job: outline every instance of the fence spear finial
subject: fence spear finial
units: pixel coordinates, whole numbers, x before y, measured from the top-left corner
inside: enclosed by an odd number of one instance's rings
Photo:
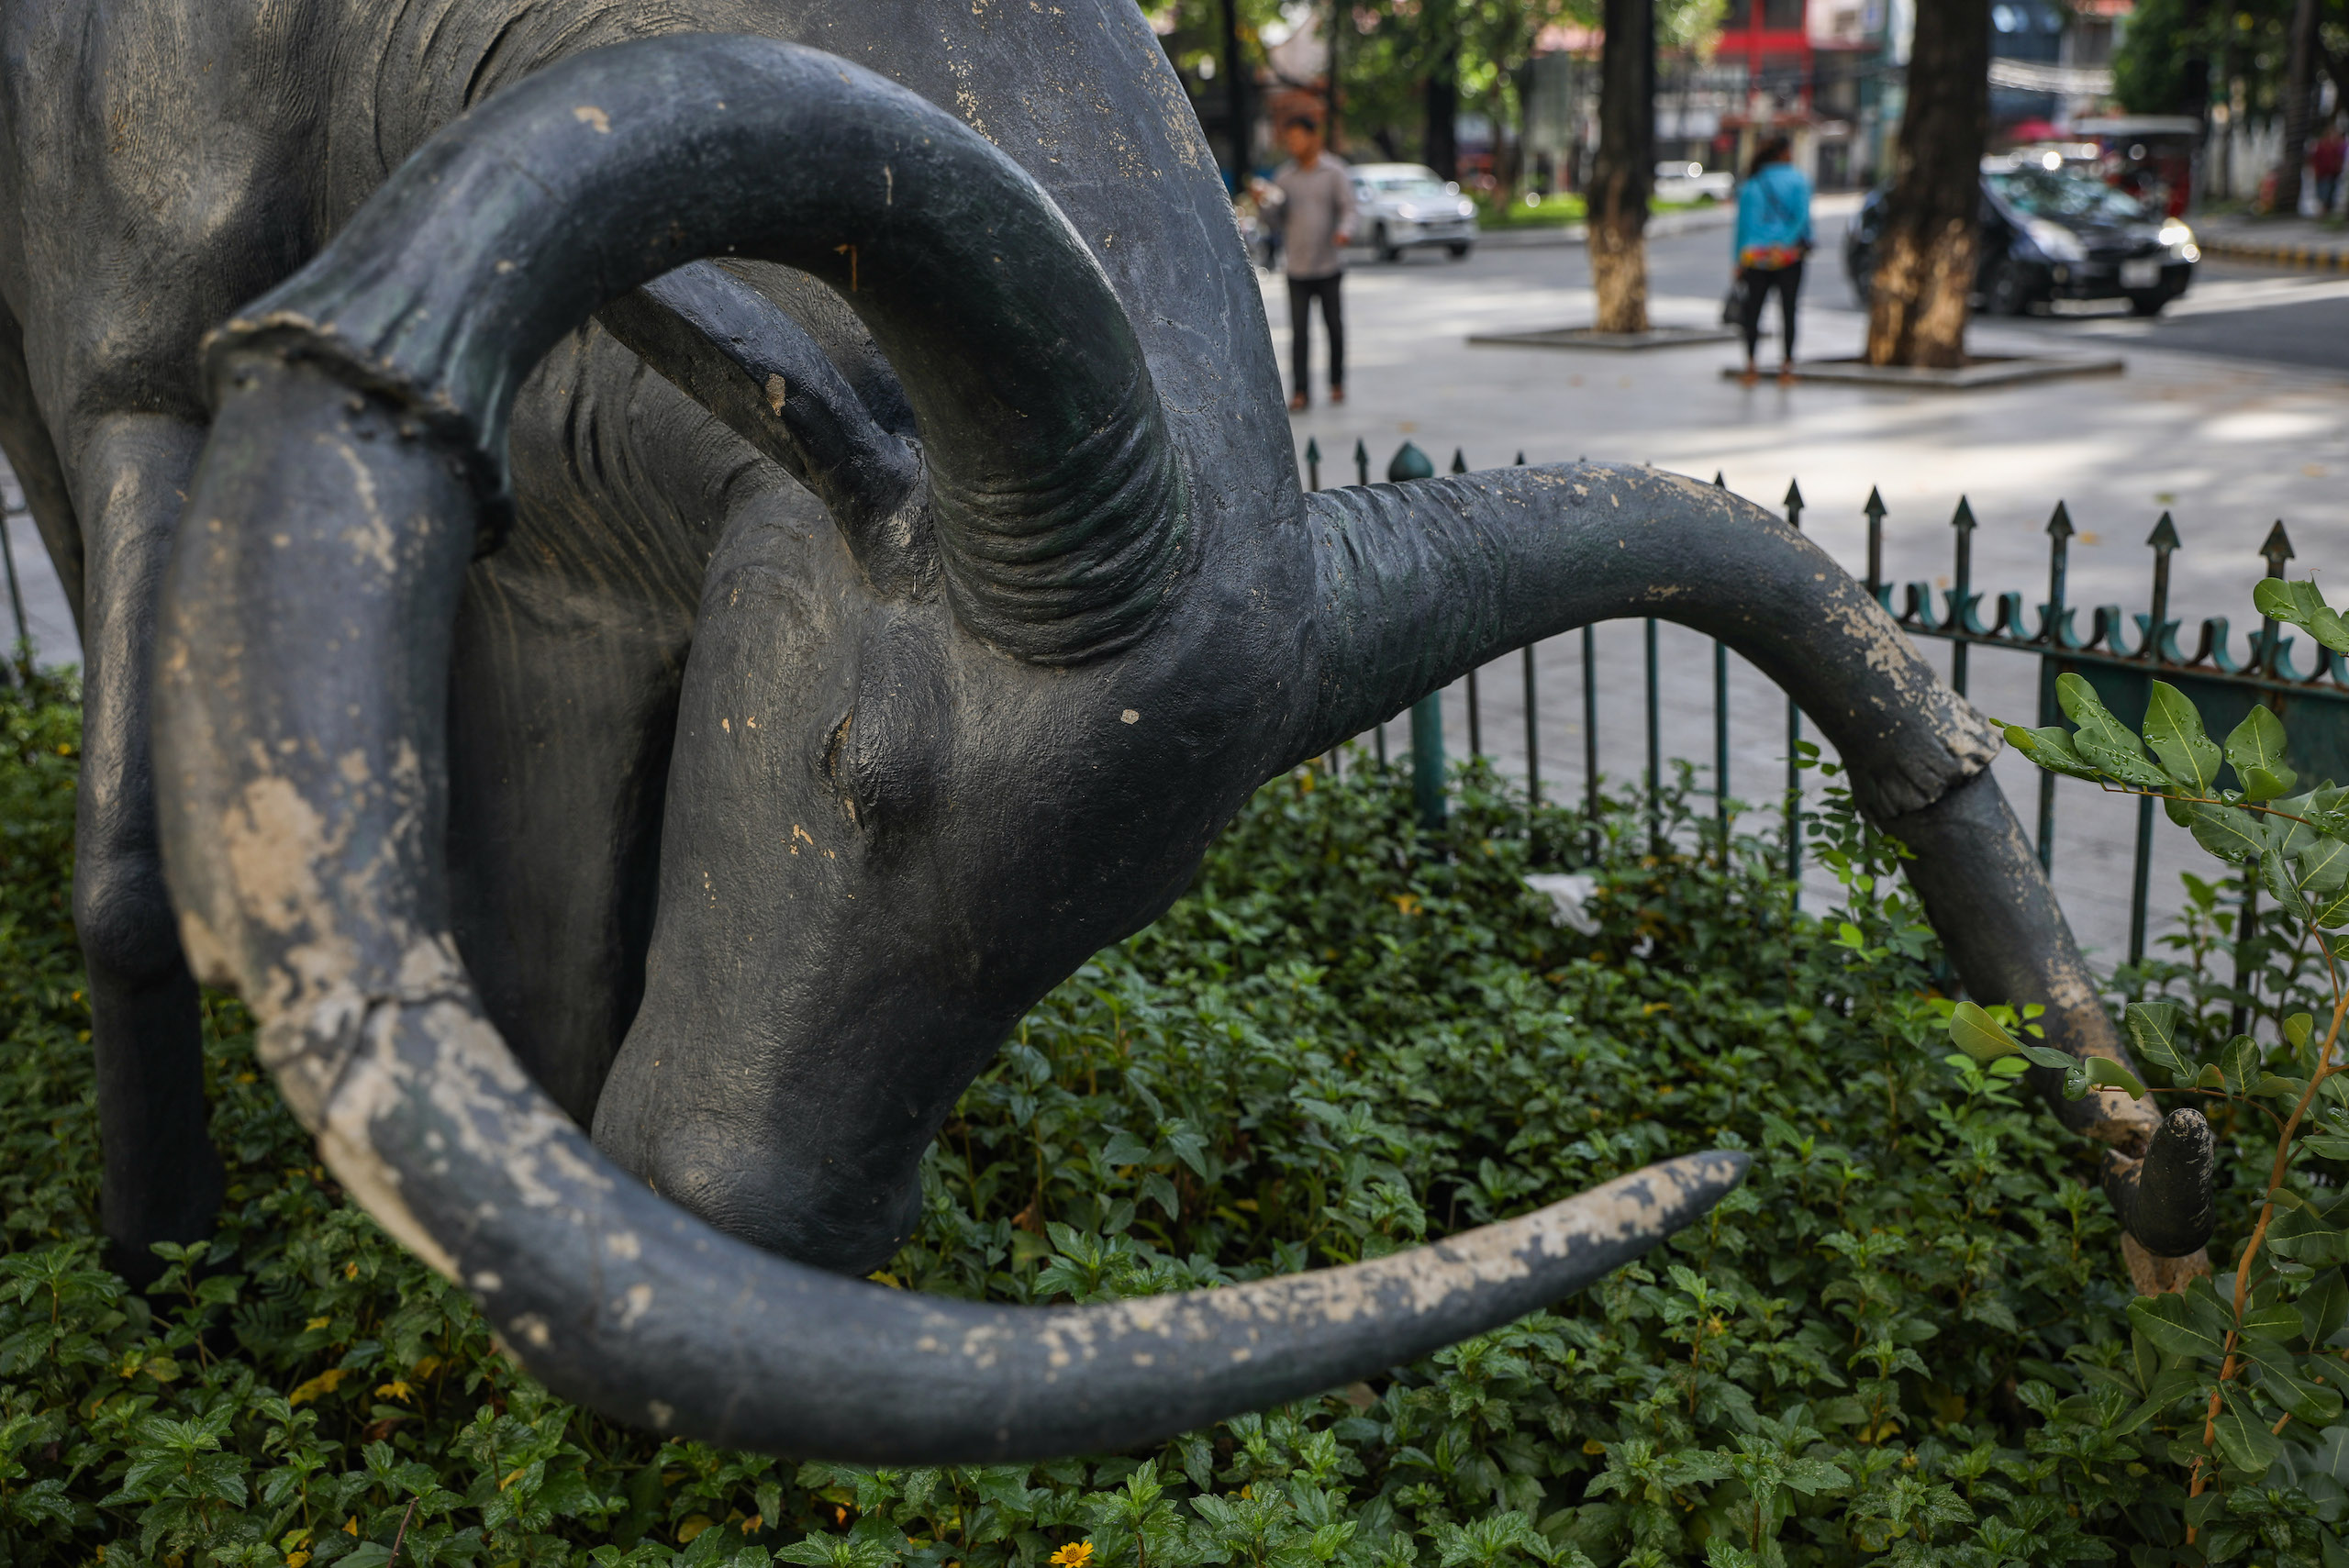
[[[2284,576],[2284,562],[2294,558],[2296,554],[2283,523],[2279,517],[2276,522],[2259,551],[2268,563],[2267,576],[2278,578]]]
[[[1450,471],[1455,474],[1465,474],[1469,470],[1464,459],[1464,449],[1456,446]]]
[[[2065,602],[2069,542],[2076,533],[2065,503],[2059,499],[2044,530],[2051,540],[2048,598],[2043,609],[2043,627],[2039,640],[2053,648],[2074,645],[2066,626],[2067,612]]]
[[[1790,479],[1789,486],[1783,502],[1787,513],[1787,518],[1790,528],[1799,530],[1799,517],[1806,505],[1798,483]]]
[[[2165,510],[2145,543],[2155,551],[2152,600],[2141,656],[2158,664],[2169,656],[2166,621],[2170,582],[2170,556],[2181,544],[2170,513]]]
[[[1316,438],[1309,437],[1305,455],[1308,471],[1308,489],[1317,492],[1320,489],[1319,468],[1321,456]]]
[[[1725,488],[1725,478],[1723,471],[1718,470],[1712,484],[1718,488]]]
[[[1887,603],[1887,593],[1882,573],[1882,525],[1888,509],[1882,501],[1878,489],[1872,485],[1870,495],[1864,507],[1868,528],[1867,563],[1867,587],[1871,595],[1882,603]]]
[[[1364,439],[1358,438],[1353,455],[1358,474],[1358,484],[1366,486],[1370,482],[1370,459]]]
[[[1954,569],[1954,587],[1947,593],[1948,615],[1945,628],[1957,637],[1953,651],[1951,685],[1961,696],[1967,692],[1967,634],[1979,635],[1986,629],[1976,623],[1973,608],[1976,596],[1971,590],[1971,536],[1977,527],[1967,497],[1961,495],[1951,522],[1956,536]]]
[[[1516,454],[1515,466],[1522,466],[1526,464],[1525,452],[1521,450]]]

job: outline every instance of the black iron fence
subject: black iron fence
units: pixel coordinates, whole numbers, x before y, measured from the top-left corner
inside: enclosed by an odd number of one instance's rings
[[[2151,552],[2145,610],[2103,603],[2084,611],[2066,597],[2074,525],[2061,501],[2049,517],[2046,596],[2032,603],[2023,591],[1985,592],[1974,580],[1975,517],[1963,497],[1951,518],[1954,555],[1946,587],[1920,580],[1896,584],[1883,575],[1886,506],[1874,489],[1865,503],[1867,589],[1909,634],[1948,644],[1950,684],[1967,695],[1975,647],[2034,656],[2038,662],[2037,725],[2060,721],[2054,683],[2066,672],[2085,676],[2116,716],[2141,722],[2154,678],[2170,683],[2194,702],[2213,731],[2230,730],[2255,705],[2268,706],[2289,725],[2295,765],[2305,779],[2349,780],[2349,660],[2319,647],[2311,668],[2301,669],[2293,639],[2263,619],[2240,653],[2227,617],[2203,618],[2188,653],[2170,608],[2171,565],[2181,541],[2169,514],[2164,511],[2144,543]],[[1657,802],[1663,773],[1657,621],[1642,621],[1644,772],[1651,836],[1660,849],[1664,831]],[[1596,817],[1601,793],[1598,654],[1594,628],[1579,629],[1581,732],[1580,805]],[[1411,710],[1412,770],[1423,816],[1442,813],[1443,695],[1437,693]],[[1711,644],[1713,789],[1718,829],[1725,840],[1731,824],[1731,690],[1729,649]],[[2144,956],[2154,839],[2153,801],[2138,796],[2129,901],[2128,962]],[[1802,718],[1790,699],[1786,706],[1786,767],[1780,834],[1789,881],[1800,878]],[[1536,648],[1522,650],[1525,784],[1537,803],[1545,790],[1540,740],[1542,704]],[[2034,841],[2043,864],[2053,870],[2057,800],[2056,776],[2039,773]],[[2237,933],[2238,984],[2245,984],[2258,914],[2258,877],[2244,874]],[[1464,681],[1465,729],[1471,752],[1486,754],[1479,674]],[[2269,577],[2280,577],[2295,551],[2279,519],[2258,550]],[[1408,441],[1387,466],[1391,481],[1429,476],[1434,465]],[[1790,484],[1781,504],[1789,525],[1799,529],[1806,504],[1798,484]],[[1319,489],[1321,453],[1310,439],[1305,450],[1308,484]],[[1353,455],[1357,480],[1367,484],[1372,462],[1360,440]],[[1371,736],[1377,762],[1388,762],[1384,726]],[[1452,472],[1467,472],[1464,452],[1454,451]]]
[[[2048,548],[2045,595],[2034,604],[2022,591],[1985,592],[1974,584],[1974,513],[1962,497],[1952,517],[1953,559],[1947,587],[1919,580],[1897,584],[1883,575],[1886,506],[1873,490],[1866,504],[1866,587],[1910,635],[1948,644],[1951,685],[1966,695],[1974,648],[2033,655],[2038,662],[2036,721],[2056,723],[2055,679],[2067,672],[2083,675],[2111,711],[2132,723],[2143,717],[2155,677],[2180,688],[2215,731],[2231,728],[2256,704],[2288,720],[2297,766],[2305,778],[2349,781],[2349,660],[2319,647],[2304,671],[2293,639],[2265,619],[2241,650],[2227,617],[2202,618],[2188,652],[2170,611],[2171,564],[2181,540],[2166,511],[2144,541],[2150,554],[2145,610],[2132,613],[2117,604],[2074,606],[2067,582],[2075,529],[2065,504],[2057,502],[2044,528]],[[1592,627],[1569,635],[1579,639],[1580,803],[1595,818],[1601,798],[1599,647]],[[1658,803],[1664,773],[1657,621],[1642,621],[1644,770],[1651,836],[1660,849],[1665,833]],[[1439,693],[1415,706],[1410,719],[1412,773],[1423,815],[1440,817],[1444,796],[1443,696]],[[1731,823],[1731,663],[1725,644],[1711,644],[1711,778],[1717,828],[1725,841]],[[1787,701],[1780,835],[1788,879],[1800,884],[1802,715]],[[2138,798],[2131,870],[2127,956],[2134,963],[2144,955],[2154,827],[2153,801]],[[1544,775],[1542,740],[1542,690],[1535,646],[1522,650],[1524,779],[1535,802],[1561,782]],[[6,526],[0,526],[0,565],[6,578],[13,652],[25,657],[30,639],[18,571]],[[2040,773],[2034,840],[2043,863],[2054,869],[2058,780]],[[1468,750],[1486,754],[1481,673],[1469,673],[1463,693]],[[2277,520],[2257,550],[2269,577],[2280,577],[2295,552],[2283,522]],[[2246,963],[2258,913],[2257,877],[2244,876],[2238,931],[2238,968]],[[1386,477],[1398,481],[1432,475],[1434,465],[1408,440],[1387,463]],[[1798,484],[1790,484],[1781,504],[1790,526],[1799,528],[1806,505]],[[1311,439],[1303,452],[1308,486],[1319,489],[1322,453]],[[1357,482],[1369,483],[1372,458],[1360,439],[1351,454]],[[1384,725],[1370,737],[1378,764],[1389,762]],[[8,496],[6,517],[23,516],[21,498]],[[1467,472],[1464,452],[1454,451],[1452,472]]]

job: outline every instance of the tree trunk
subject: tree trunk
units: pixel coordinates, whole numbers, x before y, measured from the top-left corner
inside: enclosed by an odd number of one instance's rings
[[[1611,333],[1637,333],[1648,330],[1644,230],[1653,171],[1653,0],[1605,0],[1599,142],[1587,190],[1589,260],[1598,303],[1596,329]]]
[[[1252,172],[1253,109],[1244,63],[1237,14],[1238,0],[1224,0],[1222,50],[1233,190],[1245,190]]]
[[[2297,0],[2291,17],[2283,104],[2284,134],[2276,183],[2274,210],[2288,217],[2299,212],[2303,175],[2315,107],[2315,66],[2320,46],[2318,0]]]
[[[1917,7],[1912,56],[1907,71],[1909,95],[1896,146],[1894,175],[1871,284],[1867,361],[1871,364],[1954,369],[1963,363],[1968,298],[1974,281],[1982,159],[1988,136],[1989,0],[1932,0]]]
[[[1425,125],[1423,140],[1424,161],[1444,181],[1458,179],[1457,142],[1459,39],[1455,0],[1428,0],[1423,11],[1431,63],[1423,89]]]
[[[1330,150],[1343,156],[1341,144],[1341,29],[1352,26],[1351,0],[1330,0],[1328,47],[1325,141]]]

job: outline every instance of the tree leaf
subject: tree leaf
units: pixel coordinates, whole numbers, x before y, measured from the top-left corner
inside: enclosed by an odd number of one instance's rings
[[[2314,611],[2326,607],[2321,590],[2313,581],[2288,581],[2278,578],[2266,578],[2254,584],[2252,595],[2254,604],[2263,617],[2303,628]]]
[[[2266,850],[2267,837],[2259,815],[2237,806],[2198,804],[2191,806],[2188,827],[2197,841],[2210,853],[2232,864],[2245,864],[2254,860]]]
[[[2268,892],[2285,910],[2301,919],[2306,919],[2311,912],[2308,901],[2293,877],[2291,865],[2274,848],[2263,851],[2260,862],[2261,882]]]
[[[2208,739],[2199,710],[2179,690],[2159,680],[2151,681],[2151,695],[2143,731],[2144,740],[2170,779],[2199,796],[2214,794],[2222,757],[2221,748]]]
[[[2123,1022],[2140,1057],[2169,1073],[2176,1080],[2182,1082],[2193,1075],[2191,1066],[2176,1040],[2176,1032],[2183,1015],[2183,1007],[2174,1001],[2132,1004],[2125,1010]]]
[[[2221,1052],[2218,1064],[2223,1075],[2227,1090],[2233,1095],[2243,1095],[2262,1073],[2259,1047],[2254,1040],[2247,1035],[2233,1036]]]
[[[2136,735],[2103,706],[2086,679],[2069,672],[2058,677],[2056,684],[2059,705],[2077,728],[2072,744],[2079,756],[2111,778],[2125,784],[2154,789],[2170,787],[2170,778],[2146,758]]]
[[[2134,1098],[2144,1096],[2148,1092],[2145,1085],[2119,1061],[2101,1055],[2090,1054],[2080,1058],[2086,1068],[2088,1084],[2093,1087],[2121,1089]]]
[[[2233,765],[2248,796],[2256,802],[2276,799],[2288,794],[2298,775],[2284,762],[2287,740],[2283,724],[2270,709],[2254,706],[2229,737],[2225,746],[2226,760]]]
[[[2242,1320],[2242,1329],[2244,1336],[2267,1340],[2287,1340],[2302,1333],[2301,1315],[2295,1305],[2284,1303],[2274,1303],[2249,1310]]]
[[[2321,835],[2310,844],[2298,852],[2298,880],[2302,888],[2311,894],[2329,894],[2349,884],[2349,843],[2330,835]]]
[[[2235,1470],[2263,1474],[2280,1454],[2282,1444],[2268,1429],[2270,1423],[2261,1418],[2248,1392],[2232,1384],[2221,1385],[2222,1404],[2216,1424],[2217,1444],[2222,1459]]]
[[[2310,1383],[2301,1377],[2295,1355],[2282,1343],[2273,1340],[2257,1341],[2246,1340],[2242,1350],[2258,1370],[2263,1391],[2299,1418],[2320,1427],[2340,1415],[2343,1404],[2340,1393],[2326,1385]]]
[[[2210,1320],[2210,1315],[2196,1312],[2189,1298],[2178,1293],[2135,1298],[2128,1308],[2132,1322],[2157,1349],[2166,1354],[2213,1360],[2225,1355],[2224,1329]]]
[[[1986,1063],[2017,1053],[2021,1049],[2010,1034],[1983,1008],[1970,1000],[1958,1003],[1947,1025],[1950,1040],[1977,1062]]]
[[[2035,729],[2011,724],[2004,727],[2005,739],[2024,757],[2047,771],[2100,783],[2102,775],[2078,754],[2068,733],[2056,725]]]
[[[2349,1279],[2338,1271],[2327,1271],[2301,1295],[2295,1306],[2301,1318],[2301,1332],[2311,1346],[2321,1347],[2349,1320]]]
[[[2324,603],[2320,588],[2312,582],[2288,582],[2278,579],[2265,579],[2254,587],[2253,601],[2263,616],[2307,629],[2322,646],[2337,652],[2349,653],[2349,622]]]
[[[2068,1052],[2056,1048],[2025,1044],[2020,1047],[2021,1055],[2036,1066],[2060,1072],[2070,1072],[2079,1069],[2079,1060]]]

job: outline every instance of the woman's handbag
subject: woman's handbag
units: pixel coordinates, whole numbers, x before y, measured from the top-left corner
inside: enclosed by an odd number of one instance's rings
[[[1732,279],[1723,301],[1720,320],[1722,326],[1742,325],[1745,281],[1742,269]]]

